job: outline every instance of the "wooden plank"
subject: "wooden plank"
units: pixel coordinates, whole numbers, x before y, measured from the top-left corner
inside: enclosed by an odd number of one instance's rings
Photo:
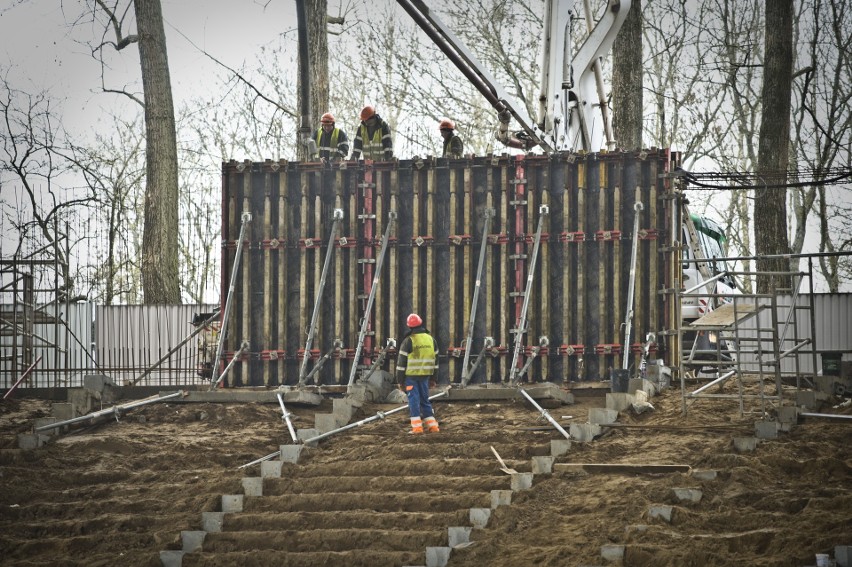
[[[263,348],[271,349],[273,303],[272,282],[272,250],[267,246],[263,252],[263,291],[262,340]],[[271,174],[267,171],[264,175],[264,196],[263,215],[262,238],[268,241],[271,237],[271,217],[272,213],[271,190]],[[263,382],[265,386],[269,386],[271,377],[271,369],[268,361],[263,366]]]
[[[731,328],[736,323],[740,323],[754,315],[764,307],[746,303],[737,303],[736,309],[734,303],[726,303],[700,318],[689,325],[691,328],[700,329],[710,329]]]
[[[464,169],[463,178],[463,189],[464,193],[463,208],[463,228],[464,234],[470,235],[470,241],[463,246],[462,273],[469,277],[463,277],[463,291],[461,321],[459,332],[460,337],[458,344],[463,345],[470,322],[470,313],[472,305],[472,297],[478,265],[472,262],[475,237],[472,231],[474,225],[472,218],[476,209],[473,197],[472,184],[472,171],[469,166]],[[461,378],[461,370],[459,370],[459,378]]]
[[[300,246],[299,251],[299,264],[300,268],[299,285],[299,312],[298,343],[301,349],[304,345],[304,338],[303,334],[308,327],[309,322],[308,317],[308,303],[307,299],[308,279],[308,249]],[[299,238],[303,239],[313,235],[308,234],[308,215],[310,202],[308,192],[309,184],[308,177],[310,173],[302,172],[300,176],[301,203],[300,214]]]
[[[251,301],[252,291],[251,282],[252,264],[249,252],[250,247],[245,243],[238,268],[242,273],[242,324],[240,329],[233,329],[231,333],[235,342],[235,351],[239,349],[243,340],[247,340],[251,335]],[[244,357],[239,365],[240,371],[240,377],[243,385],[250,385],[249,368],[249,357]],[[251,211],[249,196],[251,192],[250,177],[247,173],[244,177],[246,190],[243,201],[243,211]],[[227,379],[229,386],[234,386],[237,378],[236,374],[233,370],[228,373]],[[245,240],[251,242],[251,232],[248,227]]]
[[[485,264],[483,271],[484,284],[483,289],[485,294],[484,303],[484,313],[486,334],[494,330],[495,320],[493,308],[494,299],[499,299],[494,292],[495,288],[491,267],[497,265],[500,244],[487,245]],[[494,198],[493,187],[494,171],[493,167],[488,167],[486,173],[486,209],[494,209]],[[496,362],[494,357],[486,356],[485,361],[486,373],[486,382],[490,382],[490,378],[495,373]],[[502,225],[500,216],[494,219],[490,229],[495,234],[500,232]],[[499,336],[495,336],[495,341],[499,340]]]
[[[616,342],[610,337],[606,323],[608,313],[613,312],[613,305],[607,297],[607,272],[606,268],[612,260],[611,248],[615,243],[611,241],[599,241],[597,245],[598,256],[597,260],[598,295],[597,299],[598,315],[598,332],[597,343],[612,343]],[[598,189],[598,221],[597,226],[598,230],[611,230],[606,216],[608,189],[606,181],[606,160],[599,160],[597,165],[599,174]],[[607,357],[603,355],[600,359],[599,373],[609,365],[605,361]]]
[[[423,307],[421,304],[421,286],[423,283],[423,277],[421,273],[421,248],[414,243],[406,243],[412,246],[412,263],[411,310],[417,312],[422,311]],[[413,172],[412,232],[411,232],[413,239],[421,235],[421,225],[420,221],[421,213],[421,203],[424,199],[425,189],[422,182],[422,176]]]
[[[648,296],[645,289],[645,282],[649,280],[652,270],[652,266],[648,261],[645,253],[646,241],[641,239],[641,235],[646,226],[644,220],[647,216],[652,205],[643,201],[643,209],[640,213],[640,221],[639,225],[640,235],[637,243],[636,272],[634,288],[634,322],[635,342],[645,343],[645,335],[649,329],[645,324],[645,313],[647,309]],[[641,188],[637,185],[634,189],[634,201],[642,201]],[[636,361],[637,369],[640,361]]]
[[[571,266],[571,252],[578,245],[571,242],[565,241],[561,243],[562,249],[562,268],[564,275],[561,279],[562,283],[562,343],[567,345],[572,343],[571,324],[573,311],[571,270],[567,267]],[[567,234],[575,231],[571,221],[572,185],[571,180],[572,168],[565,164],[564,166],[565,190],[563,194],[562,217],[562,230]],[[562,379],[567,383],[571,380],[570,367],[570,357],[566,356],[563,359],[563,372]]]
[[[287,189],[287,177],[285,172],[279,172],[278,221],[277,239],[279,240],[278,253],[278,268],[277,272],[278,290],[278,310],[277,314],[278,328],[278,336],[277,349],[286,350],[287,324],[289,313],[288,305],[286,300],[290,283],[289,274],[287,273],[286,250],[288,215],[289,208],[286,201]],[[277,366],[277,379],[279,385],[285,385],[285,357],[278,357]]]
[[[386,314],[385,310],[384,291],[380,282],[385,279],[384,274],[377,274],[378,263],[382,245],[378,244],[372,256],[377,261],[374,265],[374,277],[379,276],[376,284],[378,288],[375,293],[374,306],[371,314],[373,321],[372,331],[374,332],[372,344],[372,350],[377,351],[382,347],[380,343],[385,335],[385,327],[383,323]],[[375,223],[375,236],[376,242],[381,242],[389,221],[388,215],[385,209],[384,191],[385,191],[383,171],[376,171],[376,191],[374,195],[374,202],[376,218]]]
[[[586,327],[585,322],[586,313],[585,282],[587,273],[586,268],[586,253],[589,245],[594,243],[589,241],[593,236],[587,234],[585,201],[587,184],[586,169],[586,164],[581,162],[577,166],[577,231],[586,235],[587,240],[578,244],[576,270],[577,268],[577,288],[575,293],[576,311],[577,344],[587,345]],[[583,381],[586,377],[584,365],[578,368],[578,378]]]
[[[343,299],[344,287],[344,248],[336,248],[334,255],[334,299],[333,303],[334,329],[334,338],[338,339],[342,339],[345,335],[343,331],[344,325],[344,309],[340,308],[344,304]],[[335,377],[334,383],[340,383],[343,378],[344,372],[342,364],[345,359],[341,358],[333,359],[333,373]],[[337,176],[338,174],[337,193],[335,199],[335,208],[343,209],[342,197],[339,191],[341,184],[340,176],[343,174],[338,169]],[[346,230],[346,222],[345,218],[340,223],[337,238],[339,243],[342,236],[349,236]]]
[[[668,464],[642,464],[620,463],[554,463],[552,472],[557,473],[613,474],[611,473],[645,474],[678,473],[689,473],[692,467],[688,465]]]
[[[426,245],[426,269],[425,273],[426,283],[426,317],[427,325],[434,326],[437,320],[437,303],[435,300],[435,284],[436,278],[434,262],[434,246]],[[436,172],[434,168],[430,168],[427,174],[426,219],[426,226],[427,234],[434,237],[436,232],[434,209],[434,198],[436,187]]]
[[[460,254],[459,246],[449,242],[449,312],[447,334],[448,346],[453,347],[459,345],[457,327],[458,316],[457,315],[458,277]],[[451,169],[449,173],[450,184],[449,215],[449,234],[459,234],[457,211],[459,199],[455,190],[457,180],[455,169]],[[450,356],[448,360],[449,378],[451,382],[457,375],[457,358]]]
[[[360,330],[360,314],[362,303],[358,298],[363,292],[360,287],[357,243],[361,234],[359,230],[358,216],[359,212],[359,195],[360,191],[357,185],[362,177],[360,173],[355,173],[351,182],[349,200],[349,228],[347,233],[349,238],[354,240],[357,245],[347,249],[349,261],[349,277],[347,294],[348,298],[344,301],[348,308],[348,322],[345,337],[354,341],[347,347],[353,351],[357,348],[357,340]],[[357,362],[347,360],[344,372],[340,379],[348,381],[348,375],[351,369],[351,364],[357,364]]]
[[[388,269],[389,291],[389,307],[388,305],[389,322],[388,337],[394,337],[399,344],[400,338],[396,336],[398,322],[400,319],[398,298],[399,300],[399,260],[398,256],[399,246],[394,244],[389,251],[390,255]],[[398,174],[396,170],[392,173],[392,180],[390,200],[390,210],[399,213],[397,195],[398,181],[397,176]],[[398,218],[391,232],[391,237],[398,243],[398,239],[400,224]],[[395,357],[386,357],[389,368],[389,372],[395,376]]]
[[[495,339],[500,347],[511,348],[511,336],[508,331],[511,325],[509,321],[510,317],[512,301],[508,284],[511,275],[509,263],[509,251],[510,243],[500,246],[500,273],[505,275],[500,281],[501,286],[499,300],[501,304],[499,309],[500,317],[500,334]],[[501,196],[501,206],[500,217],[505,224],[502,232],[508,236],[509,230],[509,218],[508,203],[512,200],[513,192],[509,180],[509,166],[508,161],[501,169],[500,178],[502,191]],[[509,362],[506,356],[500,356],[499,361],[499,380],[504,382],[508,377],[507,369]]]

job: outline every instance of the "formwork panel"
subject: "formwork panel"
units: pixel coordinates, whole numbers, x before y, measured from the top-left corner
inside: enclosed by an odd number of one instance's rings
[[[331,357],[314,379],[319,384],[345,384],[349,379],[365,314],[367,324],[358,365],[370,367],[390,338],[402,340],[406,314],[417,311],[437,338],[440,352],[439,382],[458,382],[461,374],[487,210],[495,211],[488,232],[470,356],[471,362],[481,353],[486,335],[494,338],[496,346],[484,354],[471,382],[498,382],[508,380],[524,298],[528,294],[527,322],[516,364],[519,369],[532,357],[524,382],[607,379],[610,369],[621,366],[635,203],[641,201],[630,363],[635,364],[644,335],[665,329],[662,288],[666,273],[660,241],[664,234],[666,185],[660,175],[674,167],[668,152],[538,156],[489,156],[460,160],[437,159],[333,165],[289,162],[223,163],[222,303],[227,299],[243,212],[251,213],[227,321],[225,364],[246,341],[250,347],[228,375],[228,386],[273,386],[297,383],[318,291],[323,286],[308,364],[309,370],[325,355]],[[344,212],[332,248],[324,287],[321,278],[336,208]],[[541,208],[546,207],[537,261],[530,266]],[[381,366],[392,373],[395,351],[389,350]],[[382,257],[382,238],[390,223],[388,247]],[[364,313],[372,291],[374,300],[370,313]],[[332,348],[336,339],[344,345],[338,352]]]

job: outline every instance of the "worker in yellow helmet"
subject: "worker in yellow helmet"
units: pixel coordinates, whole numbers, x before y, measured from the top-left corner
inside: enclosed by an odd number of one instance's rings
[[[455,132],[455,123],[451,120],[444,118],[439,122],[439,129],[444,141],[442,157],[459,159],[463,157],[463,143],[461,139]]]
[[[345,159],[349,152],[349,142],[345,132],[341,129],[336,127],[335,118],[331,113],[324,113],[321,118],[321,125],[315,134],[315,138],[317,149],[317,154],[314,154],[324,163]]]
[[[407,394],[410,415],[411,433],[420,434],[424,432],[424,425],[428,432],[439,433],[439,425],[435,417],[429,396],[429,386],[435,384],[435,377],[437,370],[437,343],[424,325],[421,317],[414,312],[408,316],[406,323],[408,330],[400,345],[396,366],[396,377],[400,388]]]
[[[378,161],[393,159],[393,146],[390,128],[386,122],[377,114],[374,107],[368,105],[363,108],[360,114],[361,124],[357,130],[353,143],[352,160],[362,159]]]

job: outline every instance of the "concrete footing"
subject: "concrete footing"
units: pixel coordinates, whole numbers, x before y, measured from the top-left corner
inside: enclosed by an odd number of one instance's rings
[[[757,421],[755,424],[755,437],[759,439],[773,439],[778,437],[778,423],[774,421]]]
[[[533,482],[533,473],[513,473],[511,476],[511,489],[514,491],[519,491],[531,489]]]
[[[448,544],[450,548],[452,548],[469,543],[472,527],[448,527]]]
[[[551,456],[534,456],[532,459],[532,474],[551,474],[555,458]]]
[[[491,515],[491,509],[487,508],[471,508],[469,514],[469,519],[474,529],[481,529],[486,527]]]
[[[227,513],[243,512],[244,495],[223,495],[221,498],[221,511]]]
[[[839,545],[834,547],[834,555],[837,567],[852,567],[852,545]]]
[[[635,401],[635,395],[624,393],[606,393],[606,408],[614,410],[618,412],[624,411],[630,407]]]
[[[174,550],[160,551],[160,559],[163,567],[182,567],[182,558],[185,552]]]
[[[223,512],[202,512],[202,529],[208,533],[217,533],[222,531],[225,513]]]
[[[664,521],[669,523],[672,521],[673,507],[668,505],[656,505],[648,507],[647,516],[650,519],[660,519]]]
[[[612,409],[602,408],[590,408],[588,416],[588,421],[590,424],[605,425],[616,423],[620,412]]]
[[[298,463],[301,453],[305,445],[290,445],[281,445],[279,449],[280,451],[279,460],[284,463],[291,463],[295,464]]]
[[[604,560],[612,562],[619,562],[623,561],[625,550],[625,545],[608,544],[601,546],[601,556]]]
[[[718,475],[717,470],[693,470],[690,474],[694,479],[702,481],[711,481],[716,479]]]
[[[260,474],[261,478],[281,478],[282,461],[272,460],[268,460],[260,463]]]
[[[190,553],[198,550],[202,548],[203,542],[207,532],[203,531],[181,531],[182,549],[183,553]]]
[[[733,443],[734,449],[738,452],[752,452],[756,450],[758,443],[757,438],[753,437],[733,437]]]
[[[504,505],[511,505],[512,490],[491,490],[491,508],[494,509]]]
[[[699,503],[703,496],[703,492],[701,490],[692,488],[673,488],[674,495],[680,502],[691,503]]]
[[[566,454],[570,451],[571,445],[571,441],[567,439],[555,439],[550,441],[551,452],[550,450],[551,456],[556,457],[562,456]]]
[[[263,481],[262,477],[243,477],[242,482],[243,492],[245,496],[259,497],[263,495]]]
[[[321,434],[317,429],[313,428],[307,429],[297,429],[296,431],[297,439],[303,442],[318,436]],[[317,442],[315,441],[310,443],[306,443],[306,445],[311,446],[316,446]]]
[[[449,560],[451,548],[449,547],[426,547],[426,567],[446,567]]]
[[[577,424],[573,423],[569,425],[569,434],[573,441],[584,443],[592,441],[597,436],[601,434],[602,430],[600,425],[587,423],[581,423]]]

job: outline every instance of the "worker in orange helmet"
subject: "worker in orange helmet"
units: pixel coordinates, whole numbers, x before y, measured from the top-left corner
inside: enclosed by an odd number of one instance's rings
[[[399,348],[396,366],[396,376],[400,389],[407,393],[410,416],[411,433],[420,434],[424,432],[424,425],[428,432],[439,432],[439,425],[435,417],[429,396],[429,387],[436,384],[435,376],[437,371],[437,343],[425,326],[421,317],[415,312],[407,317],[406,324],[408,328]]]
[[[349,141],[344,131],[335,125],[335,117],[329,112],[323,114],[320,121],[321,125],[315,134],[315,138],[317,149],[316,155],[324,163],[346,159],[349,152]]]
[[[451,119],[443,118],[439,124],[439,130],[444,141],[442,157],[459,159],[463,157],[463,143],[461,139],[455,132],[455,124]]]
[[[377,114],[374,107],[368,105],[362,109],[360,115],[361,123],[356,133],[353,143],[352,159],[379,160],[388,160],[393,159],[393,146],[390,128],[386,122]]]

